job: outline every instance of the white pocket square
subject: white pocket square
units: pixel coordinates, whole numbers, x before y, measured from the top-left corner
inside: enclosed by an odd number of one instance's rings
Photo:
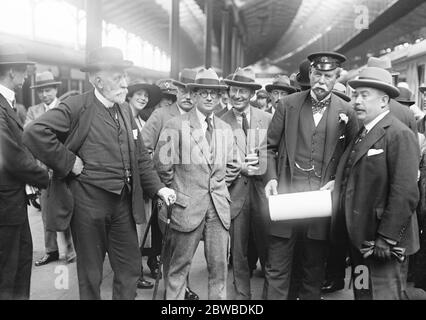
[[[137,140],[138,138],[138,129],[133,129],[133,134],[134,140]]]
[[[383,149],[369,149],[367,155],[368,156],[372,156],[380,154],[384,152]]]
[[[340,140],[345,138],[345,135],[343,135],[339,137],[339,141]]]

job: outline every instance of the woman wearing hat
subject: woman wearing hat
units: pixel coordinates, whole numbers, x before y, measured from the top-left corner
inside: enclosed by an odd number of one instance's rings
[[[146,122],[160,100],[162,95],[160,88],[158,86],[138,81],[129,84],[126,100],[128,102],[139,131],[141,131]],[[149,289],[153,287],[153,283],[145,279],[143,273],[143,267],[141,264],[141,273],[136,286],[140,289]],[[147,224],[138,224],[137,228],[139,243],[140,246],[145,230],[148,226]],[[148,218],[151,214],[152,208],[152,203],[151,199],[145,199],[145,212]],[[147,243],[148,247],[149,243]]]

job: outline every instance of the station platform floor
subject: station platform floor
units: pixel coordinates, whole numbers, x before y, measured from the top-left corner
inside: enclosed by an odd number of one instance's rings
[[[44,239],[41,212],[32,207],[29,207],[29,218],[33,241],[33,262],[30,300],[79,300],[76,263],[67,264],[64,258],[64,242],[60,235],[58,237],[59,249],[61,257],[59,261],[53,262],[43,266],[35,267],[33,263],[44,255]],[[197,293],[202,300],[207,300],[207,271],[203,248],[203,242],[201,242],[195,254],[191,268],[190,277],[190,286],[193,291]],[[103,280],[101,288],[101,298],[109,301],[112,297],[112,285],[113,273],[107,256],[104,265]],[[324,295],[323,300],[353,300],[353,295],[352,290],[348,288],[349,270],[348,268],[347,273],[345,289],[329,294]],[[260,275],[260,268],[258,264],[258,268],[255,272],[251,280],[252,292],[252,298],[260,301],[262,292],[264,280]],[[136,300],[152,300],[153,289],[138,289]],[[229,300],[233,300],[232,270],[230,269],[228,275],[227,291]],[[149,270],[146,264],[146,257],[143,261],[146,279],[154,283],[154,279],[150,277]],[[163,281],[160,280],[158,292],[157,296],[157,300],[161,300],[163,296]]]

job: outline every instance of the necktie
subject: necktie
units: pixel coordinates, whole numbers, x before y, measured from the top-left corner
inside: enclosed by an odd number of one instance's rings
[[[107,109],[117,126],[119,129],[120,123],[119,125],[118,112],[118,105],[116,104],[115,103],[112,107]]]
[[[246,136],[247,136],[247,132],[249,128],[249,126],[246,114],[243,112],[242,114],[241,112],[242,122],[242,128]]]
[[[207,129],[205,133],[205,136],[209,145],[211,145],[213,129],[212,121],[211,117],[206,117],[205,122],[206,120],[207,125]]]
[[[329,106],[331,100],[330,98],[325,100],[319,101],[316,100],[312,97],[311,96],[312,108],[313,114],[319,113],[320,112],[325,108]]]
[[[358,133],[357,137],[355,141],[355,144],[359,143],[366,135],[367,134],[367,130],[366,130],[365,126],[362,126],[362,127]]]

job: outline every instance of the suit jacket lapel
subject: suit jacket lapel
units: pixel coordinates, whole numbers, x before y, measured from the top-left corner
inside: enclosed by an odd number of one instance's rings
[[[239,124],[233,111],[231,109],[228,116],[230,121],[229,123],[233,131],[235,141],[242,155],[245,157],[246,153],[246,138],[242,129]]]
[[[206,161],[211,170],[210,157],[210,148],[206,140],[203,136],[194,135],[194,130],[200,130],[200,132],[202,132],[202,128],[195,110],[194,108],[189,114],[190,124],[190,134],[197,146],[198,146]]]
[[[134,129],[131,123],[131,113],[130,109],[127,105],[123,105],[118,108],[121,114],[124,121],[129,141],[129,147],[131,155],[135,154],[134,153],[134,141],[133,130],[137,130],[139,129]]]
[[[308,90],[301,93],[300,99],[289,107],[287,115],[285,121],[285,134],[284,132],[287,147],[289,160],[290,164],[290,168],[292,168],[295,160],[295,155],[297,142],[298,130],[300,111],[303,104],[306,98],[310,91]]]
[[[17,123],[19,127],[23,130],[23,125],[17,114],[18,113],[14,111],[5,98],[0,93],[0,104],[6,111],[10,117],[11,118]]]
[[[386,132],[385,127],[389,126],[392,122],[392,120],[388,114],[373,127],[367,134],[363,140],[359,142],[359,146],[352,166],[354,166],[368,151],[376,142],[384,136]]]

